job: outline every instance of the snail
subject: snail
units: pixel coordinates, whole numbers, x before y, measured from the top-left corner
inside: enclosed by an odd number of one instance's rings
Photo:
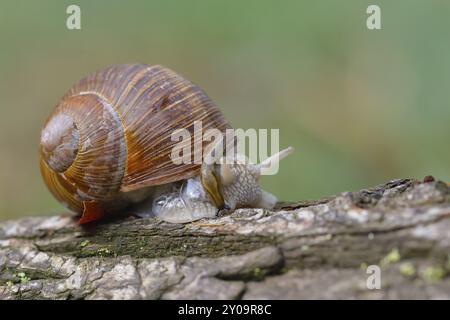
[[[171,157],[171,150],[177,142],[170,138],[174,130],[182,128],[192,132],[195,121],[201,121],[204,135],[211,127],[223,132],[231,128],[218,108],[200,88],[173,71],[161,65],[127,64],[113,66],[96,72],[82,79],[63,96],[46,122],[41,133],[40,146],[40,169],[44,180],[50,191],[61,204],[80,216],[79,223],[83,224],[120,213],[137,211],[141,214],[156,216],[162,220],[175,223],[183,223],[216,216],[221,209],[231,211],[241,207],[252,207],[273,208],[278,198],[259,187],[258,180],[261,170],[291,153],[293,149],[290,147],[258,164],[241,161],[245,156],[238,154],[229,155],[217,153],[218,142],[209,141],[207,137],[200,141],[193,140],[192,144],[200,143],[199,153],[204,162],[175,164]]]

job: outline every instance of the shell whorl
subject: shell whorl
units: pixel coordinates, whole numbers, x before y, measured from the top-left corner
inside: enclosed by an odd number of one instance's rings
[[[44,179],[56,198],[63,202],[66,206],[75,211],[81,211],[83,200],[104,200],[116,194],[120,188],[125,171],[126,148],[123,127],[119,116],[112,106],[100,96],[92,93],[81,94],[65,97],[57,107],[45,126],[41,136],[41,169]],[[51,153],[46,151],[52,147],[54,151]],[[55,162],[59,170],[55,171]],[[56,161],[55,159],[63,159],[63,161]]]
[[[41,151],[44,160],[50,168],[57,172],[63,172],[71,166],[75,159],[78,152],[79,144],[79,131],[76,124],[70,116],[63,114],[58,114],[49,120],[42,132],[41,137]]]

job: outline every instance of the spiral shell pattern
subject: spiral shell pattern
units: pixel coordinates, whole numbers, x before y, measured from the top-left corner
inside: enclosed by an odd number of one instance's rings
[[[184,128],[191,132],[191,150],[195,152],[194,145],[199,144],[206,149],[208,137],[204,135],[199,140],[195,140],[194,131],[194,122],[201,121],[203,134],[209,129],[216,128],[223,132],[230,127],[221,112],[201,89],[170,69],[157,65],[130,64],[113,66],[97,72],[81,80],[65,94],[48,119],[41,134],[40,157],[40,165],[43,178],[53,195],[64,205],[71,210],[79,213],[83,212],[83,201],[95,200],[104,203],[115,203],[121,195],[147,187],[169,183],[195,176],[199,171],[200,164],[175,164],[170,157],[172,149],[178,141],[172,141],[171,136],[174,130]],[[192,158],[200,156],[193,153]]]

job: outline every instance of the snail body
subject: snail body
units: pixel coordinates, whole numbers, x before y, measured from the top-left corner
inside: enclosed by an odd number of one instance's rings
[[[221,132],[231,128],[218,108],[200,88],[168,68],[157,65],[130,64],[113,66],[83,78],[64,95],[45,124],[41,134],[40,149],[40,167],[44,181],[55,198],[67,208],[82,216],[79,223],[85,223],[132,208],[137,208],[171,222],[186,222],[202,218],[215,216],[217,210],[255,204],[264,196],[257,183],[257,175],[253,186],[245,188],[256,192],[257,199],[232,200],[233,196],[226,195],[227,187],[220,182],[226,156],[221,157],[208,164],[185,163],[177,165],[171,158],[171,152],[177,141],[172,141],[171,136],[174,130],[183,128],[193,133],[195,121],[202,121],[202,140],[196,141],[195,135],[191,143],[202,145],[198,151],[202,160],[209,144],[208,129],[217,129]],[[276,197],[268,196],[271,200],[265,206],[273,206]],[[237,164],[227,170],[228,175]],[[239,190],[235,182],[233,189]],[[228,179],[237,182],[238,178]]]

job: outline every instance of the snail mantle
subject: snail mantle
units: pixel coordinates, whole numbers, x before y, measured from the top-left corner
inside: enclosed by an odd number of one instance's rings
[[[424,181],[409,179],[394,180],[376,187],[317,200],[291,203],[279,203],[273,210],[253,209],[239,209],[230,215],[183,224],[166,223],[154,218],[125,218],[121,220],[105,221],[86,227],[78,226],[70,215],[22,219],[0,223],[0,299],[193,299],[291,299],[332,298],[341,299],[450,298],[450,187],[445,183],[428,178]],[[369,286],[374,265],[382,273],[379,288]]]

